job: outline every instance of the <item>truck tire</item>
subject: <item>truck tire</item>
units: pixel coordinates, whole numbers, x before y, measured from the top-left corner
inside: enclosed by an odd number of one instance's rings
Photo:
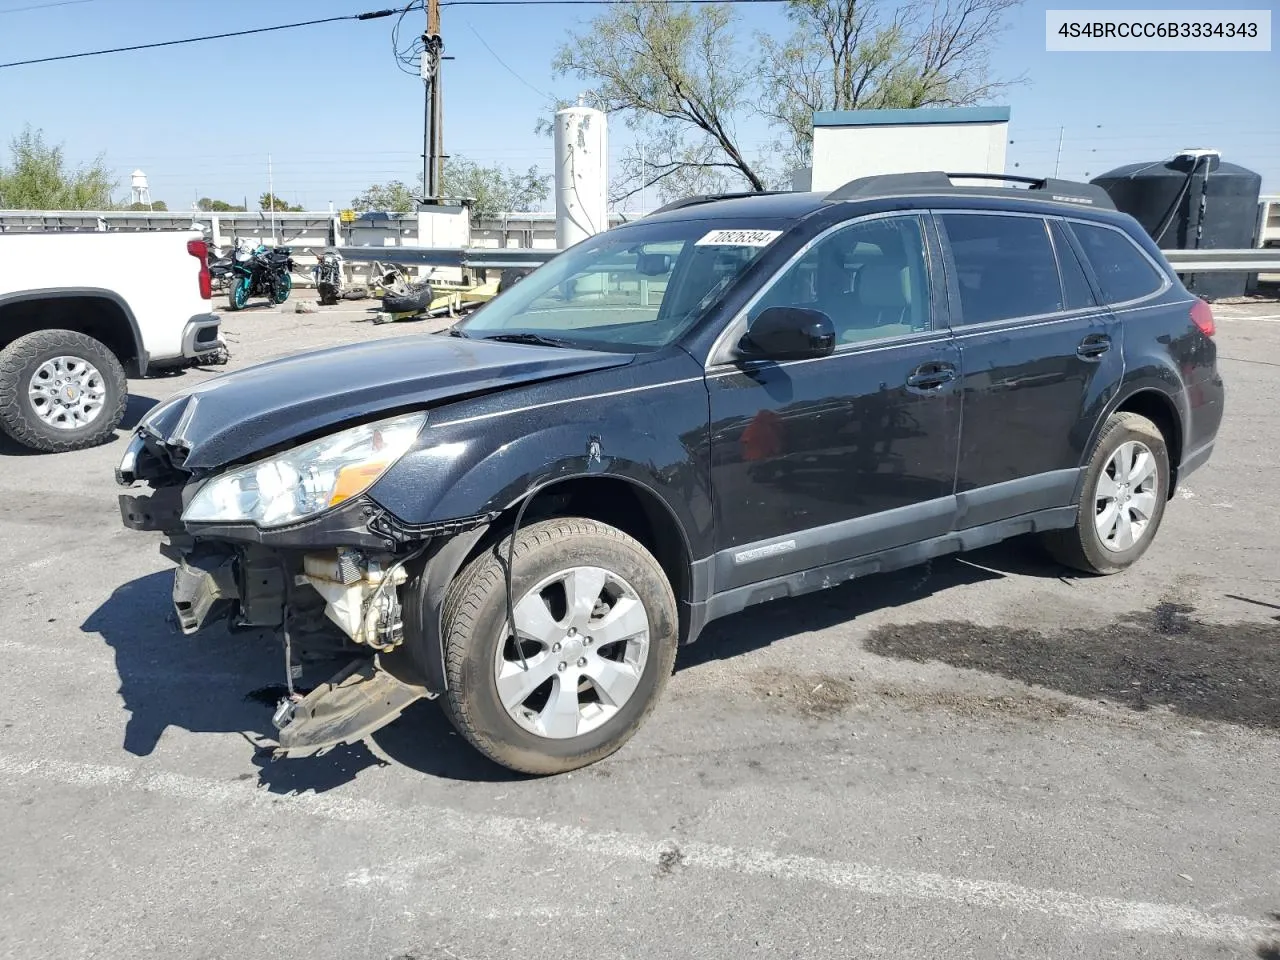
[[[672,588],[660,565],[641,544],[618,529],[590,519],[566,517],[537,522],[519,531],[515,544],[512,601],[526,661],[523,666],[508,631],[504,574],[510,535],[478,556],[459,573],[446,595],[442,613],[447,690],[441,704],[458,731],[487,757],[512,770],[541,775],[565,772],[599,761],[625,745],[653,709],[672,671],[678,642],[678,613]]]
[[[1043,544],[1053,558],[1064,565],[1093,575],[1117,574],[1133,565],[1148,549],[1158,531],[1168,499],[1171,470],[1165,437],[1152,421],[1134,412],[1119,412],[1109,417],[1102,429],[1087,467],[1076,524],[1070,528],[1041,534]]]
[[[67,330],[40,330],[18,338],[0,351],[0,430],[23,446],[45,452],[63,452],[95,446],[110,438],[123,418],[128,395],[126,375],[120,361],[104,344],[83,334]]]

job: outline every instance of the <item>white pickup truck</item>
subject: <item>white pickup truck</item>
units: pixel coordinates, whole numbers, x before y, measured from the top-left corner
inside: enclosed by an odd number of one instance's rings
[[[0,234],[0,431],[25,447],[55,453],[103,443],[123,420],[127,400],[127,375],[145,377],[149,370],[222,354],[225,348],[219,336],[219,317],[211,312],[207,248],[199,230],[172,232],[113,233],[109,232]]]

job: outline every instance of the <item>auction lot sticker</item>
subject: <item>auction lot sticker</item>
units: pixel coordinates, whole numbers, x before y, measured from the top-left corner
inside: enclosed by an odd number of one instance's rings
[[[711,231],[698,240],[695,245],[764,247],[768,245],[781,235],[781,230],[721,229]]]
[[[1046,50],[1051,52],[1271,52],[1271,9],[1162,10],[1046,10]]]

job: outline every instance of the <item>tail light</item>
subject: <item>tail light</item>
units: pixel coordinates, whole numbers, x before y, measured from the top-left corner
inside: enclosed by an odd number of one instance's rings
[[[1210,306],[1205,300],[1197,298],[1191,308],[1190,317],[1195,326],[1207,337],[1214,337],[1216,330],[1215,322]]]
[[[211,277],[208,264],[208,248],[204,240],[193,239],[187,242],[187,249],[188,253],[199,260],[200,270],[198,279],[200,295],[205,300],[211,299],[212,290],[211,283]]]

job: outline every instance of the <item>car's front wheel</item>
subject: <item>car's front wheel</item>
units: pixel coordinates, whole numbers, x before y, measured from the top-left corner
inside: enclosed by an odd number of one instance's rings
[[[473,745],[496,762],[516,771],[538,774],[560,773],[590,764],[612,754],[628,741],[654,706],[672,670],[677,646],[678,616],[672,588],[659,564],[641,544],[616,528],[586,518],[554,518],[520,529],[515,541],[512,592],[515,632],[509,628],[504,569],[511,538],[505,538],[477,557],[460,572],[445,598],[443,624],[448,691],[442,702],[453,724]]]
[[[1095,574],[1115,574],[1128,568],[1146,552],[1158,530],[1168,498],[1171,472],[1166,443],[1158,427],[1150,420],[1130,411],[1113,414],[1103,427],[1088,466],[1076,524],[1070,529],[1047,533],[1043,539],[1050,553],[1064,565]]]

